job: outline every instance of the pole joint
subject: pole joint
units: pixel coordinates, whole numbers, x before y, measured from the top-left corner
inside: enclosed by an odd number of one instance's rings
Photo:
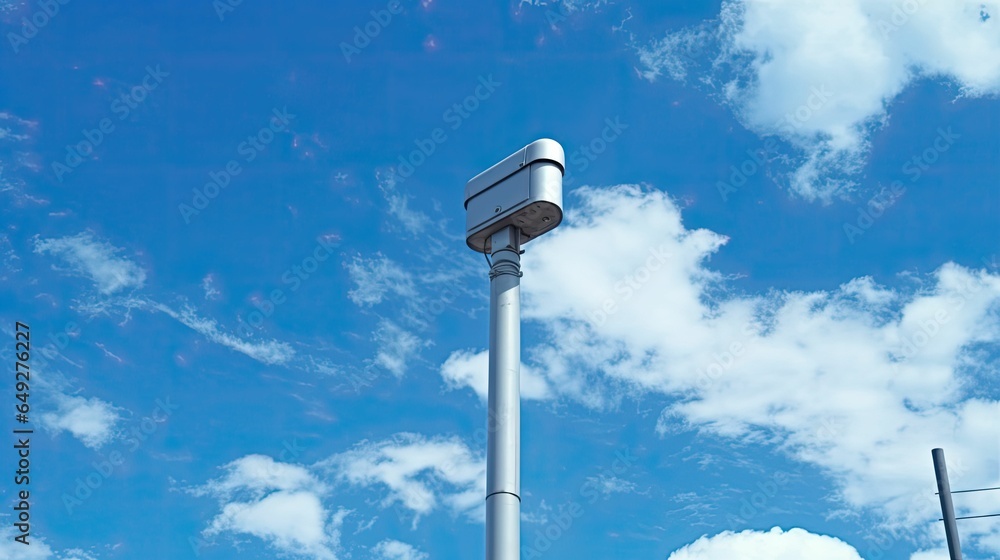
[[[521,500],[521,498],[517,493],[505,491],[498,491],[490,493],[485,497],[487,501],[492,497],[499,494],[506,494],[516,497],[519,503]]]

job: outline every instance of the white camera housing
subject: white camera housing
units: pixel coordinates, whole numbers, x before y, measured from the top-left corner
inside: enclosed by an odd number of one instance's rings
[[[563,215],[562,206],[562,186],[565,169],[565,157],[563,147],[552,139],[538,139],[468,181],[465,191],[465,207],[467,211],[467,245],[477,252],[491,253],[490,239],[492,234],[509,226],[515,226],[520,232],[521,245],[553,229],[561,223]]]

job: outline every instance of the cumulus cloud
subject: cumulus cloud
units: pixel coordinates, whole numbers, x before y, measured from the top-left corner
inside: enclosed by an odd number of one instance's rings
[[[431,438],[411,433],[399,433],[389,440],[378,442],[362,442],[353,449],[325,460],[316,466],[332,474],[339,480],[358,486],[384,487],[389,491],[381,503],[387,507],[397,504],[413,512],[415,527],[421,517],[443,506],[455,514],[463,514],[477,520],[484,514],[483,499],[485,495],[485,460],[476,455],[459,439],[440,437]]]
[[[249,534],[269,542],[277,549],[321,559],[336,559],[334,548],[338,541],[329,533],[338,534],[340,525],[337,519],[330,525],[328,512],[324,509],[318,497],[310,492],[275,492],[258,501],[230,503],[224,505],[222,511],[203,534],[210,535],[228,532]]]
[[[631,185],[612,188],[577,190],[580,199],[560,229],[535,242],[525,272],[534,280],[523,287],[525,319],[543,326],[548,339],[525,349],[526,361],[543,374],[554,397],[570,399],[598,409],[614,406],[623,396],[653,393],[671,397],[656,426],[661,433],[693,429],[724,438],[760,441],[827,472],[839,490],[836,498],[852,510],[869,509],[913,530],[936,516],[933,473],[927,467],[932,447],[947,447],[954,483],[966,487],[995,486],[1000,450],[1000,402],[972,393],[982,380],[996,375],[996,351],[1000,336],[1000,276],[948,263],[924,278],[903,277],[895,288],[879,286],[870,278],[849,280],[836,290],[808,292],[776,290],[760,295],[739,295],[735,285],[707,266],[708,259],[725,245],[727,238],[709,230],[685,228],[678,206],[660,192]],[[968,511],[985,506],[970,501],[960,506]],[[460,350],[450,358],[459,364],[468,354]],[[462,377],[450,373],[449,384]]]
[[[302,466],[279,462],[263,455],[250,455],[233,461],[224,467],[225,475],[190,491],[197,496],[206,495],[218,498],[221,510],[202,533],[206,536],[225,534],[248,534],[263,540],[282,553],[306,556],[326,560],[336,560],[340,537],[340,530],[347,513],[344,509],[332,514],[323,503],[322,498],[328,488]]]
[[[74,273],[92,280],[101,294],[110,295],[123,290],[141,288],[144,284],[147,275],[142,268],[127,258],[118,256],[122,249],[117,248],[106,242],[98,240],[89,232],[84,232],[75,236],[35,240],[35,253],[48,254],[59,257],[68,264]]]
[[[863,560],[854,547],[834,537],[814,534],[796,527],[785,532],[776,527],[766,532],[749,530],[738,533],[727,531],[711,537],[706,536],[672,553],[667,560],[730,560],[736,558],[743,560],[799,560],[806,557],[812,560]]]
[[[441,367],[441,374],[449,388],[469,387],[485,402],[488,396],[489,370],[489,357],[488,350],[478,352],[467,350],[453,352]],[[522,362],[520,372],[521,397],[528,400],[539,400],[551,398],[552,393],[547,381],[540,372]]]
[[[482,523],[484,515],[485,461],[457,438],[441,436],[430,437],[412,433],[400,433],[380,442],[363,441],[350,449],[309,466],[283,462],[264,455],[248,455],[224,465],[220,476],[201,485],[185,489],[192,496],[216,498],[220,509],[202,532],[205,537],[224,535],[251,535],[267,542],[281,553],[335,560],[341,549],[341,529],[349,510],[333,506],[337,484],[367,489],[382,495],[381,504],[414,514],[414,529],[421,517],[441,510]],[[376,557],[391,560],[425,560],[427,555],[408,544],[390,539],[381,542],[371,549]],[[360,523],[355,534],[371,529],[378,515],[364,524]]]
[[[115,426],[121,420],[118,409],[109,403],[94,397],[88,398],[57,393],[53,396],[57,407],[54,412],[45,412],[38,417],[42,426],[54,432],[67,431],[88,447],[96,449],[101,447],[112,440],[115,434]]]
[[[890,105],[903,90],[922,79],[944,80],[957,85],[964,96],[976,97],[1000,94],[1000,1],[935,2],[928,0],[823,0],[805,3],[794,0],[725,0],[717,21],[673,32],[637,50],[643,76],[653,81],[663,75],[685,81],[694,76],[732,110],[746,127],[762,136],[775,135],[788,142],[796,153],[797,165],[788,178],[791,190],[809,200],[828,200],[850,190],[869,150],[871,132],[886,124]]]
[[[309,489],[321,492],[326,490],[324,485],[303,466],[279,462],[268,456],[254,454],[243,457],[230,463],[223,467],[226,472],[225,476],[209,482],[192,492],[197,495],[231,496],[238,492],[246,492],[258,498],[272,490],[291,491],[302,489]]]

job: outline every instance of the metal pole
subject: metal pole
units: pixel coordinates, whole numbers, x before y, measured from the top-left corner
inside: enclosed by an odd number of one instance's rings
[[[520,439],[519,377],[520,355],[520,231],[511,226],[491,235],[492,266],[490,270],[491,288],[488,405],[487,485],[486,508],[486,560],[517,560],[520,556]]]
[[[932,450],[932,454],[941,506],[948,547],[951,560],[962,560],[962,556],[954,509],[943,449],[936,448]]]

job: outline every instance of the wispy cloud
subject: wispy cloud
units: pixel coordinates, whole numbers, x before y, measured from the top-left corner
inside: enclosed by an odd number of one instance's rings
[[[77,548],[71,548],[58,557],[61,560],[97,560],[97,557],[84,550]]]
[[[79,548],[73,548],[65,551],[62,555],[58,556],[58,560],[98,560],[97,557]]]
[[[35,253],[48,254],[59,257],[69,265],[72,272],[92,280],[101,294],[110,295],[124,290],[142,288],[146,279],[146,273],[142,268],[127,258],[118,256],[122,251],[108,243],[95,239],[91,232],[83,232],[74,236],[46,239],[35,238]]]
[[[401,224],[405,230],[414,235],[423,233],[431,222],[429,216],[410,207],[410,197],[399,191],[393,174],[378,172],[376,177],[380,189],[387,203],[387,212]]]
[[[37,155],[30,150],[30,142],[36,134],[37,123],[20,118],[7,112],[0,112],[0,193],[10,197],[15,207],[48,204],[48,200],[42,199],[30,194],[29,178],[24,172],[37,172],[40,168]]]
[[[0,234],[0,280],[8,278],[7,274],[12,274],[20,272],[20,258],[16,253],[8,237],[5,235]]]
[[[457,307],[454,301],[473,292],[466,283],[470,274],[478,270],[485,276],[487,272],[480,267],[470,267],[471,255],[463,252],[456,254],[451,245],[461,240],[446,229],[447,219],[432,220],[427,214],[410,208],[412,197],[398,189],[393,174],[376,171],[376,179],[386,202],[386,213],[393,223],[402,227],[420,250],[415,260],[412,253],[405,262],[378,252],[369,257],[358,255],[344,264],[354,286],[348,293],[348,298],[361,308],[370,309],[380,316],[371,338],[379,344],[374,356],[368,362],[369,366],[385,369],[397,376],[402,376],[413,362],[420,357],[422,349],[433,344],[425,334],[441,314]],[[439,215],[441,206],[435,205]]]
[[[615,476],[601,474],[595,477],[588,477],[587,480],[593,488],[605,496],[618,493],[629,494],[637,492],[637,488],[635,483]]]
[[[428,554],[421,552],[411,545],[397,540],[388,539],[380,542],[374,547],[372,551],[379,560],[426,560],[429,558]]]
[[[356,305],[369,307],[381,303],[385,298],[387,294],[393,294],[403,298],[411,299],[416,297],[417,293],[410,275],[397,264],[379,253],[372,258],[355,257],[352,261],[344,263],[355,286],[347,295]]]
[[[403,376],[407,369],[409,361],[416,357],[422,347],[427,346],[429,342],[422,340],[410,332],[403,329],[391,321],[382,319],[378,328],[372,336],[378,347],[374,360],[375,364],[387,370],[397,377]]]
[[[246,340],[222,331],[214,320],[198,316],[195,310],[189,307],[176,311],[166,305],[153,303],[152,308],[168,315],[212,341],[242,353],[256,360],[269,365],[285,364],[294,357],[296,351],[287,343],[274,340],[258,342]]]
[[[216,279],[214,274],[207,274],[202,280],[201,284],[206,300],[215,300],[219,298],[221,294],[219,290],[215,287]]]

